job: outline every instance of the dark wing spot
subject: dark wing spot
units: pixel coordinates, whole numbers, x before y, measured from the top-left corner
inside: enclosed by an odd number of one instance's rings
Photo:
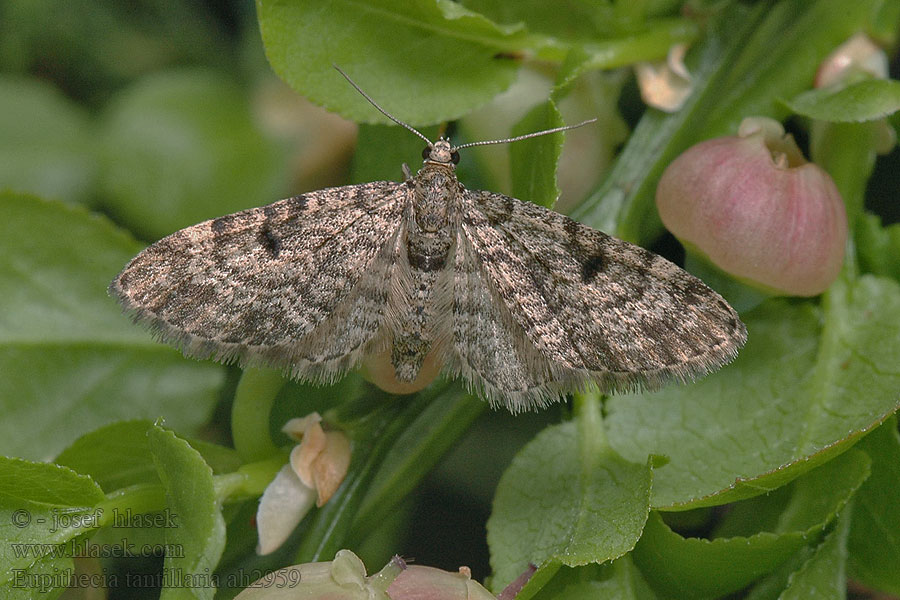
[[[595,254],[590,256],[582,262],[581,281],[586,284],[592,282],[598,273],[604,269],[606,262],[602,254]]]
[[[364,211],[368,209],[371,203],[371,198],[369,194],[362,191],[362,190],[358,190],[355,194],[354,202],[354,206]]]
[[[684,284],[683,283],[682,298],[685,304],[690,305],[699,305],[704,303],[710,296],[709,289],[699,280],[693,278]]]
[[[505,223],[510,219],[515,208],[514,202],[513,198],[505,197],[503,201],[503,209],[500,211],[486,212],[485,214],[490,225],[495,226]]]
[[[261,229],[258,236],[258,240],[260,244],[273,258],[278,258],[282,245],[281,239],[271,231],[268,225],[264,225]]]
[[[216,218],[211,223],[211,230],[216,234],[221,234],[227,231],[236,219],[236,215],[232,214]]]
[[[568,235],[568,244],[573,247],[579,246],[579,233],[580,235],[579,225],[576,221],[566,218],[564,222],[564,229]]]
[[[492,213],[486,215],[489,226],[495,227],[504,223],[509,219],[510,215],[507,213],[500,213],[498,214]]]
[[[298,218],[301,213],[305,211],[308,205],[308,198],[304,194],[286,199],[270,206],[274,210],[265,213],[267,219],[278,219],[283,222],[292,220]]]

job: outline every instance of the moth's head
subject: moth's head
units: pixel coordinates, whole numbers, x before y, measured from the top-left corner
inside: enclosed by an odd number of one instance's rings
[[[450,143],[447,139],[442,138],[423,149],[422,155],[425,163],[432,163],[446,165],[456,165],[459,161],[459,155],[456,149]]]

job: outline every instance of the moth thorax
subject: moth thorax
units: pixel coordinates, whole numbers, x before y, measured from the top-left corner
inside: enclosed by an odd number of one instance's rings
[[[443,169],[425,169],[417,176],[415,201],[413,207],[416,225],[425,232],[435,232],[448,226],[451,208],[456,201],[459,187],[455,177]]]

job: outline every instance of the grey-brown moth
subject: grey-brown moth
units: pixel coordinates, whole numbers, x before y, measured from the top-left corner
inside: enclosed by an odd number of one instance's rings
[[[514,412],[543,406],[593,382],[606,392],[656,386],[671,378],[688,380],[729,363],[746,339],[746,329],[733,308],[703,282],[662,257],[539,206],[496,193],[466,189],[456,178],[457,149],[446,138],[433,142],[391,116],[360,90],[380,111],[427,141],[422,169],[402,182],[383,181],[324,189],[203,222],[169,235],[138,254],[113,281],[109,290],[135,318],[190,356],[282,368],[298,379],[331,382],[359,363],[364,356],[387,352],[398,381],[415,381],[426,357],[440,362],[446,375],[462,378],[472,391]]]

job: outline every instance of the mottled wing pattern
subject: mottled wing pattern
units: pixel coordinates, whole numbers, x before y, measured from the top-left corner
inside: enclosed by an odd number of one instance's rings
[[[148,323],[162,339],[180,346],[190,356],[290,368],[293,375],[329,381],[356,363],[382,325],[389,288],[389,273],[394,260],[403,211],[410,197],[409,185],[390,182],[378,182],[321,190],[201,223],[177,232],[153,244],[132,260],[112,283],[110,289],[138,321]]]
[[[518,395],[518,409],[544,404],[557,397],[566,384],[594,381],[604,390],[627,390],[642,386],[656,387],[668,378],[688,379],[707,373],[732,359],[746,338],[746,329],[731,306],[701,281],[658,255],[590,228],[550,210],[495,193],[465,190],[461,230],[474,257],[480,279],[496,294],[518,328],[518,335],[524,336],[553,366],[536,371],[542,376],[533,378],[531,389]],[[479,366],[490,359],[479,348],[489,348],[490,343],[462,339],[462,330],[457,326],[459,354],[480,379],[490,381],[493,371]],[[474,328],[467,335],[481,335]]]

